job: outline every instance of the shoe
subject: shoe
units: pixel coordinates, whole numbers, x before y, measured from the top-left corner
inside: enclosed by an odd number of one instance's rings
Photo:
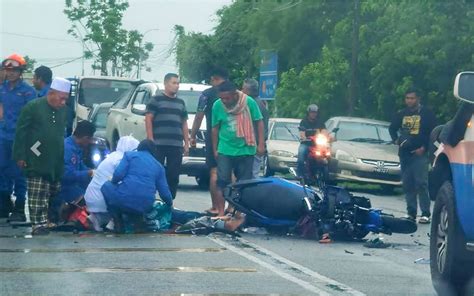
[[[418,221],[419,224],[429,224],[431,222],[430,217],[426,216],[421,216]]]
[[[40,225],[42,226],[33,226],[32,235],[38,236],[43,235],[48,235],[50,232],[48,228],[44,225]]]
[[[97,218],[94,214],[91,213],[87,218],[91,225],[94,230],[94,231],[98,232],[102,232],[104,231],[99,222]]]
[[[10,216],[9,218],[9,222],[26,222],[26,217],[24,213],[18,211],[14,211]]]
[[[0,192],[0,218],[8,218],[14,207],[10,197],[10,194],[5,192]]]
[[[407,215],[403,218],[416,222],[416,216],[408,215]]]

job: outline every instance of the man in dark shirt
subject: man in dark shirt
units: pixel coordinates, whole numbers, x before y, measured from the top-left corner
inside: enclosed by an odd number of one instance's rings
[[[225,81],[228,80],[228,74],[225,69],[215,68],[211,74],[210,81],[212,87],[205,90],[200,96],[198,106],[191,133],[191,146],[196,147],[196,135],[200,128],[204,115],[206,118],[206,141],[205,145],[206,149],[206,163],[209,168],[210,178],[210,190],[212,207],[207,211],[211,213],[217,213],[216,201],[217,187],[217,163],[214,156],[212,146],[212,109],[214,102],[219,99],[218,96],[217,86],[218,86]]]
[[[188,156],[189,150],[189,131],[187,123],[188,116],[185,104],[183,100],[177,97],[177,93],[179,88],[179,78],[177,74],[169,73],[164,78],[164,88],[163,94],[153,97],[147,105],[147,111],[145,121],[147,138],[154,141],[157,146],[157,153],[156,158],[166,169],[167,182],[173,197],[175,198],[179,181],[179,177],[183,154]]]
[[[399,145],[399,154],[401,166],[403,187],[406,197],[408,217],[415,220],[417,213],[417,196],[419,196],[419,202],[422,213],[418,223],[430,224],[430,200],[428,190],[428,167],[429,163],[427,154],[430,134],[436,124],[436,118],[432,111],[426,108],[420,104],[420,98],[417,90],[412,89],[405,92],[405,103],[407,107],[396,114],[393,119],[389,128],[391,137],[395,144]]]
[[[51,69],[45,66],[40,66],[34,70],[33,81],[32,79],[33,85],[37,91],[37,96],[40,97],[46,96],[49,90],[52,80],[52,73]]]
[[[257,80],[249,78],[244,80],[242,88],[242,92],[252,97],[256,102],[263,117],[264,131],[264,141],[266,142],[268,138],[268,129],[269,117],[270,115],[265,102],[259,98],[259,84]],[[253,168],[253,178],[258,178],[263,161],[264,155],[256,154],[254,159]],[[256,136],[257,134],[257,126],[254,126]]]
[[[304,142],[307,138],[315,135],[316,133],[327,132],[325,124],[319,120],[318,115],[319,108],[316,104],[312,104],[307,107],[307,114],[305,118],[301,121],[299,126],[300,136],[300,140],[301,142],[298,150],[297,169],[297,173],[299,177],[304,177],[305,171],[304,167],[306,158],[309,152],[309,145]]]

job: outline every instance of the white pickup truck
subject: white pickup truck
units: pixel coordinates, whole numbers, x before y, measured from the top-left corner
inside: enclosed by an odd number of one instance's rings
[[[155,94],[163,89],[163,83],[157,83],[147,82],[138,85],[132,93],[121,97],[111,107],[108,115],[106,129],[106,139],[112,151],[114,150],[120,137],[128,135],[132,135],[140,141],[146,138],[145,119],[145,113],[146,105]],[[205,161],[205,138],[206,125],[204,120],[197,136],[197,143],[196,148],[191,148],[189,156],[183,157],[181,173],[186,175],[195,177],[198,184],[204,188],[209,184],[209,173]],[[200,84],[193,84],[181,83],[178,97],[184,100],[188,113],[188,126],[191,130],[193,123],[199,98],[202,91],[211,86]]]

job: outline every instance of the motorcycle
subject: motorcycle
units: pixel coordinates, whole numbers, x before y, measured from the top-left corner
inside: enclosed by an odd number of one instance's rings
[[[91,144],[84,150],[83,156],[84,164],[88,167],[92,169],[96,169],[99,165],[110,153],[110,151],[105,140],[99,137],[94,137]]]
[[[311,185],[315,185],[320,188],[324,187],[327,179],[328,179],[328,163],[331,156],[331,151],[330,140],[327,134],[321,133],[317,133],[317,130],[307,130],[307,132],[316,134],[314,136],[310,136],[305,140],[300,142],[309,146],[309,152],[305,160],[305,172],[304,176],[306,184]]]
[[[325,190],[314,189],[304,184],[299,184],[277,177],[270,177],[258,179],[241,181],[228,186],[224,192],[225,199],[238,211],[245,214],[245,222],[246,226],[264,227],[270,230],[282,229],[311,238],[321,238],[325,233],[336,239],[363,239],[369,232],[386,234],[399,233],[414,233],[418,228],[414,221],[403,218],[398,218],[383,212],[379,209],[373,209],[368,198],[353,195],[343,188],[335,186],[325,186]]]

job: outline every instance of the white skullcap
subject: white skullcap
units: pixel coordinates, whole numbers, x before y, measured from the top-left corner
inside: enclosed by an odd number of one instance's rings
[[[61,92],[69,93],[71,88],[71,83],[69,80],[59,77],[55,77],[52,82],[50,88]]]

